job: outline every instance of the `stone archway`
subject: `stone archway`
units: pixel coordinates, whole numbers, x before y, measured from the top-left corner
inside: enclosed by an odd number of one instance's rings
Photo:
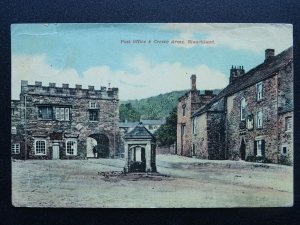
[[[94,139],[98,143],[93,147],[95,147],[97,154],[97,158],[109,158],[110,156],[109,143],[109,139],[106,135],[97,133],[99,134],[93,134],[89,135],[89,137]]]
[[[130,155],[129,159],[131,160],[129,162],[130,166],[130,171],[128,172],[146,172],[146,161],[145,150],[145,146],[135,145],[137,146],[131,146],[128,150],[128,154]]]

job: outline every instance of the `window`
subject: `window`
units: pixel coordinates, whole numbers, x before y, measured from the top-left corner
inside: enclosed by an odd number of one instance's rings
[[[89,108],[95,109],[96,107],[96,102],[92,101],[90,102],[89,103]]]
[[[262,111],[258,111],[257,114],[257,121],[256,122],[257,128],[262,128],[263,126],[263,112]]]
[[[285,131],[291,131],[293,127],[292,122],[292,117],[286,117],[285,120]]]
[[[263,83],[261,82],[260,81],[257,85],[257,101],[258,101],[262,100],[263,96]]]
[[[254,141],[254,155],[259,157],[260,156],[265,156],[265,140],[261,139]]]
[[[263,141],[259,140],[257,142],[257,156],[262,156],[262,142]]]
[[[70,109],[68,108],[60,107],[56,107],[56,120],[65,121],[69,121],[69,115]]]
[[[15,109],[13,108],[11,108],[11,114],[12,116],[15,115]]]
[[[247,128],[248,130],[252,130],[254,126],[254,117],[251,113],[251,115],[248,115],[247,118]]]
[[[186,110],[186,105],[183,105],[182,108],[182,115],[185,116]]]
[[[46,155],[46,141],[44,140],[35,140],[35,154],[38,155]]]
[[[287,147],[286,146],[282,146],[281,154],[283,155],[287,155]]]
[[[241,120],[244,121],[246,117],[246,102],[245,98],[242,98],[241,101],[240,109],[241,113],[240,111],[241,115]]]
[[[17,134],[17,130],[15,126],[12,126],[11,129],[11,134]]]
[[[53,119],[53,107],[51,106],[38,106],[38,118],[41,119]]]
[[[98,111],[96,110],[90,110],[89,113],[89,120],[92,121],[98,121]]]
[[[196,134],[196,128],[197,122],[196,118],[193,118],[193,125],[192,123],[193,134]]]
[[[20,144],[19,143],[15,143],[11,145],[11,153],[14,154],[20,154]]]
[[[195,152],[195,144],[193,144],[192,149],[192,155],[195,156],[196,155]]]
[[[152,130],[153,128],[153,126],[151,125],[149,125],[149,130]]]
[[[66,155],[77,155],[77,144],[76,140],[66,140]]]
[[[184,125],[186,124],[182,125],[181,130],[181,134],[182,136],[185,135],[185,129],[186,125]]]

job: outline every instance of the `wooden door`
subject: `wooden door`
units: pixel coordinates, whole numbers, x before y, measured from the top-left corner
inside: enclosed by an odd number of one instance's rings
[[[53,145],[52,150],[52,159],[59,159],[59,145]]]

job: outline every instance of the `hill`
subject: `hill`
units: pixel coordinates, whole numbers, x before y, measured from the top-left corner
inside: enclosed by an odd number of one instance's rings
[[[165,119],[177,104],[178,98],[189,90],[183,90],[181,91],[174,91],[167,93],[143,99],[137,100],[120,101],[120,121],[124,121],[126,119],[130,121],[136,120],[138,116],[142,119]],[[215,89],[213,93],[218,94],[220,91],[220,89]],[[201,92],[201,94],[205,91]]]

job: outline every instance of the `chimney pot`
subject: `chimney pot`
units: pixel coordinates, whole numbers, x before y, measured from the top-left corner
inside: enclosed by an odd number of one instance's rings
[[[211,90],[205,90],[205,95],[213,95],[213,91]]]

